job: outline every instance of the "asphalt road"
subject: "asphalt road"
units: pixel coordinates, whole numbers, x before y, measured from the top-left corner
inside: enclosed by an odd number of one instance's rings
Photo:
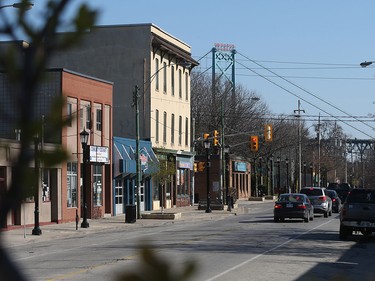
[[[272,213],[273,203],[264,203],[251,206],[235,215],[219,217],[214,220],[178,221],[151,225],[124,231],[124,228],[113,229],[109,232],[100,232],[77,237],[63,237],[42,242],[13,246],[9,249],[14,259],[23,268],[26,275],[32,280],[38,281],[43,280],[113,280],[122,272],[136,271],[141,272],[147,270],[140,263],[139,245],[151,245],[160,262],[170,265],[176,271],[191,260],[199,267],[191,281],[255,280],[375,280],[375,270],[373,260],[375,245],[375,235],[367,238],[359,234],[346,241],[340,241],[338,236],[339,222],[337,214],[327,218],[320,216],[308,223],[288,220],[281,223],[274,223]]]

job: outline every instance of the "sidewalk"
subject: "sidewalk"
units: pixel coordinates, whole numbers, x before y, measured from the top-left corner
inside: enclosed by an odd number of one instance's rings
[[[225,206],[224,210],[214,210],[210,213],[206,213],[205,210],[198,210],[197,206],[193,206],[173,208],[164,210],[164,214],[176,214],[176,219],[158,219],[160,218],[137,219],[135,223],[125,223],[125,215],[123,214],[116,216],[102,218],[93,220],[89,220],[89,228],[80,228],[81,219],[77,228],[75,222],[56,224],[41,225],[42,235],[32,235],[32,231],[33,227],[23,227],[6,231],[0,232],[1,238],[7,247],[11,247],[16,246],[64,237],[81,237],[93,233],[105,232],[114,229],[123,229],[127,231],[155,225],[159,226],[163,224],[171,224],[177,221],[192,221],[196,220],[200,221],[205,220],[219,220],[229,216],[232,216],[243,213],[248,213],[250,208],[255,205],[265,202],[272,202],[268,200],[261,202],[241,200],[237,202],[236,207],[229,212]],[[162,212],[160,211],[150,211],[144,213],[158,214]]]

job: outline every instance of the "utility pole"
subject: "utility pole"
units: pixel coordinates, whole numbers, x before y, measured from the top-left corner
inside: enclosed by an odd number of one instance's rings
[[[294,110],[295,116],[296,117],[298,118],[298,190],[296,190],[296,191],[300,190],[302,186],[301,181],[301,153],[302,148],[301,141],[301,129],[300,122],[301,112],[305,113],[305,111],[300,109],[300,104],[301,106],[300,100],[298,100],[298,109],[296,110]]]
[[[135,155],[136,161],[136,187],[135,192],[137,207],[137,219],[141,218],[140,198],[139,194],[140,196],[141,174],[140,160],[139,149],[140,138],[139,127],[139,88],[136,84],[133,94],[133,105],[135,106],[136,118],[136,151]]]

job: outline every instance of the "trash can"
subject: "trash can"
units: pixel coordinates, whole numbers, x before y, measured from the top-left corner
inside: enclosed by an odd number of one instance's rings
[[[126,205],[125,208],[125,223],[135,223],[136,221],[136,205]]]

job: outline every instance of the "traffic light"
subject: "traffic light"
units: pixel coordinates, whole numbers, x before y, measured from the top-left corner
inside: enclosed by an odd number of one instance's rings
[[[209,134],[208,133],[204,133],[203,136],[203,137],[206,141],[209,137]]]
[[[214,130],[213,135],[213,144],[214,146],[218,146],[219,144],[219,132],[216,130]]]
[[[198,162],[197,165],[197,171],[200,172],[204,171],[205,167],[205,162]]]
[[[270,124],[266,124],[264,128],[264,133],[265,141],[268,142],[272,142],[273,137],[272,132],[272,125]]]
[[[250,136],[250,150],[255,152],[258,151],[258,136]]]

